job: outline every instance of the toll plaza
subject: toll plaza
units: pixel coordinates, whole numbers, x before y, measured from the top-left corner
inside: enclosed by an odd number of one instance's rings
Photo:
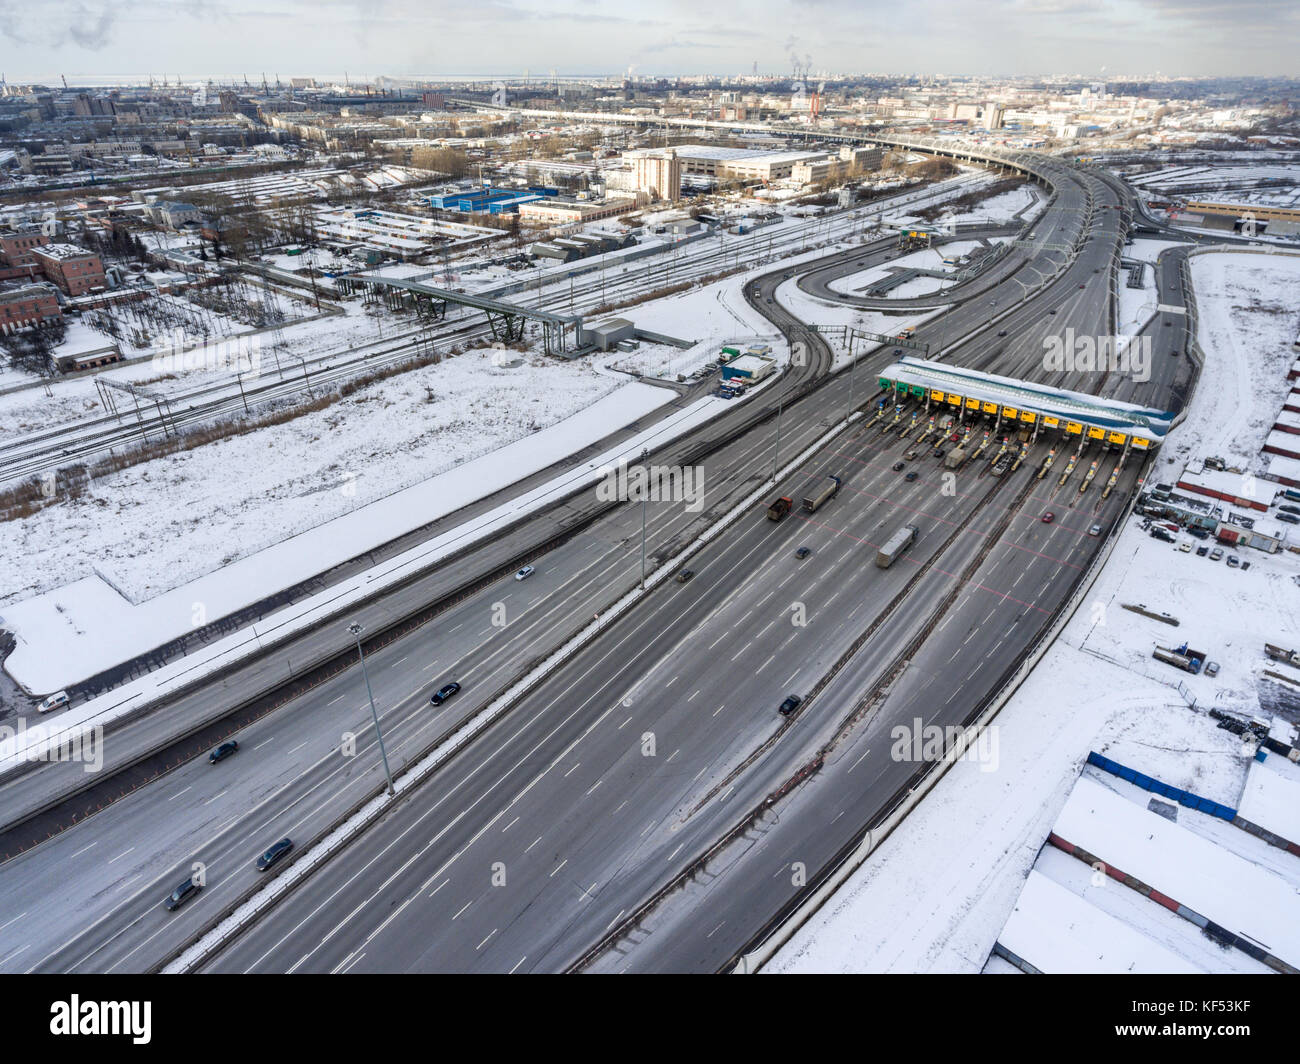
[[[966,368],[906,356],[882,369],[878,382],[883,389],[892,390],[899,401],[909,398],[922,403],[927,410],[942,409],[956,414],[960,423],[973,418],[994,418],[994,432],[1003,426],[1029,429],[1033,439],[1041,432],[1059,432],[1062,436],[1101,441],[1109,446],[1145,451],[1158,447],[1171,427],[1174,413],[1037,383],[1023,381]]]
[[[1049,447],[1036,478],[1044,479],[1061,458],[1060,486],[1064,486],[1078,468],[1082,473],[1078,490],[1085,493],[1096,479],[1105,484],[1101,497],[1108,496],[1133,452],[1144,454],[1158,447],[1172,426],[1174,413],[1037,383],[1029,382],[907,356],[883,368],[877,380],[885,391],[872,424],[880,424],[880,432],[911,440],[914,448],[931,447],[946,469],[956,470],[987,457],[990,474],[1001,477],[1029,459],[1031,446],[1041,440]],[[1108,475],[1102,468],[1106,452],[1118,452]],[[1098,445],[1090,461],[1085,452],[1094,444]]]

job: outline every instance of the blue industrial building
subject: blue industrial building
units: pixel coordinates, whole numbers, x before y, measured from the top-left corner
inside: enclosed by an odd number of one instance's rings
[[[538,201],[547,196],[558,195],[558,190],[544,187],[534,187],[524,191],[485,186],[477,189],[430,196],[428,201],[431,208],[472,213],[486,212],[490,214],[513,213],[520,204]]]

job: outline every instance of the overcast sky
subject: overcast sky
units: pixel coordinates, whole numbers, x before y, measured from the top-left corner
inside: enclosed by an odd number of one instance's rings
[[[732,4],[677,0],[207,0],[0,0],[0,71],[12,82],[92,75],[350,74],[360,79],[376,75],[521,74],[600,74],[634,70],[639,74],[748,73],[756,61],[760,72],[789,74],[796,61],[821,72],[1016,74],[1070,73],[1094,78],[1133,75],[1292,75],[1300,71],[1300,2],[1293,0],[760,0]]]

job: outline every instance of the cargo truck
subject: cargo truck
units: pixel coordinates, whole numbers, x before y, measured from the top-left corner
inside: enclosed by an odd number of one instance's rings
[[[899,529],[881,546],[876,555],[875,564],[881,568],[888,568],[914,541],[919,533],[915,525],[905,525]]]
[[[1153,657],[1195,675],[1200,673],[1203,664],[1205,660],[1205,652],[1189,648],[1186,643],[1177,648],[1169,648],[1158,646],[1153,650]]]
[[[770,520],[775,521],[779,521],[791,511],[793,503],[791,497],[780,497],[770,504],[767,510],[767,515]]]
[[[805,512],[814,512],[837,493],[841,485],[841,479],[835,476],[827,476],[815,493],[802,499],[802,507]]]
[[[960,466],[966,457],[966,452],[964,448],[960,447],[956,447],[946,456],[944,463],[946,469],[954,469]]]

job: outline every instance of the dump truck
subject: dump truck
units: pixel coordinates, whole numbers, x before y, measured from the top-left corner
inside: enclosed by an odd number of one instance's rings
[[[878,568],[889,568],[894,562],[914,541],[919,533],[917,527],[909,524],[903,526],[894,533],[878,550],[875,561]]]
[[[804,512],[814,512],[837,493],[841,485],[841,479],[835,476],[826,476],[817,491],[801,500]]]
[[[771,503],[767,509],[767,515],[770,520],[775,521],[780,521],[791,511],[793,504],[791,497],[780,497]]]
[[[1161,661],[1193,674],[1199,674],[1205,659],[1205,653],[1191,648],[1186,643],[1176,648],[1171,648],[1156,646],[1153,651],[1153,657]]]

